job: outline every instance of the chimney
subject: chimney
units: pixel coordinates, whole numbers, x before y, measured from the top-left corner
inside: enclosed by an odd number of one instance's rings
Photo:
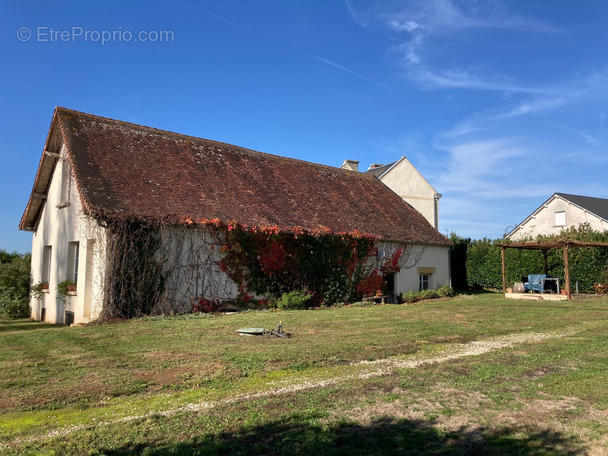
[[[384,165],[376,163],[375,163],[369,166],[369,170],[378,168]]]
[[[352,171],[358,172],[358,169],[359,161],[352,160],[346,159],[348,160],[344,160],[343,164],[340,169],[344,169]]]

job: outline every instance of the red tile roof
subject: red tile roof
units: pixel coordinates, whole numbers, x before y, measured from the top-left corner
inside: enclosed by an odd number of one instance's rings
[[[195,219],[219,219],[224,222],[233,221],[246,226],[276,225],[281,228],[301,227],[310,230],[327,227],[337,232],[356,230],[386,239],[425,244],[450,245],[449,241],[429,224],[424,217],[376,178],[370,175],[255,151],[224,143],[178,134],[56,107],[49,138],[59,133],[66,146],[85,213],[102,218],[125,217],[160,220],[175,223],[184,217]],[[33,229],[37,216],[32,196],[20,225],[22,229]],[[44,156],[31,195],[45,191],[39,183]]]

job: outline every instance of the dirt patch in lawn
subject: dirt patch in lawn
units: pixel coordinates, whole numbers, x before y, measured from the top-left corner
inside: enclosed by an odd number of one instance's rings
[[[200,355],[192,353],[182,353],[170,351],[156,350],[158,351],[151,351],[144,354],[145,357],[155,360],[160,361],[187,361],[198,360],[202,357]]]

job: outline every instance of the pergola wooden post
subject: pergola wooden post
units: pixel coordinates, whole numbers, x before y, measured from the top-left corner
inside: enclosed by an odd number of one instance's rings
[[[503,293],[504,294],[506,294],[506,277],[505,256],[505,247],[501,245],[501,253],[502,273]]]
[[[565,281],[565,285],[567,292],[567,296],[569,302],[572,298],[571,294],[570,279],[569,262],[569,258],[568,254],[569,252],[569,248],[568,244],[565,244],[563,248],[564,262]]]
[[[575,240],[556,240],[543,242],[533,241],[514,243],[495,244],[501,247],[502,276],[503,286],[503,293],[506,293],[506,276],[505,253],[506,248],[513,248],[535,250],[542,250],[545,257],[545,268],[547,268],[547,252],[550,250],[563,249],[565,287],[568,301],[572,301],[572,296],[570,284],[569,255],[569,251],[570,247],[597,247],[608,248],[608,243],[579,241]]]

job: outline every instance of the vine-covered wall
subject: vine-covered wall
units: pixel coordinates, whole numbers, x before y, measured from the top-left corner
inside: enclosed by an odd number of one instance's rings
[[[153,313],[183,313],[195,310],[211,310],[230,304],[244,305],[265,304],[268,300],[294,290],[309,292],[313,297],[311,304],[343,302],[357,300],[364,296],[385,292],[384,274],[411,267],[419,261],[422,250],[400,243],[379,242],[377,238],[356,232],[336,233],[326,228],[313,231],[297,228],[282,230],[275,226],[263,227],[246,227],[233,223],[223,223],[217,219],[196,221],[185,219],[180,225],[131,221],[115,221],[107,224],[107,259],[103,318],[126,318]]]

